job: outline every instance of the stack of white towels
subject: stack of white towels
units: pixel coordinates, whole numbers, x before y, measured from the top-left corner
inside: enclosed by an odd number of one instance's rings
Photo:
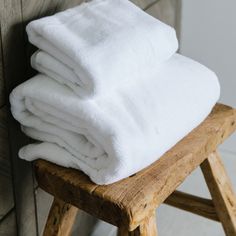
[[[66,167],[70,167],[82,170],[97,184],[107,184],[115,182],[132,174],[150,165],[206,118],[219,97],[220,89],[216,75],[204,66],[190,59],[176,53],[178,46],[175,30],[147,14],[127,0],[94,0],[63,12],[31,22],[27,27],[27,31],[30,42],[40,49],[31,57],[32,67],[41,72],[14,89],[10,96],[12,114],[21,124],[23,132],[39,142],[24,147],[18,152],[21,158],[29,161],[41,158]]]

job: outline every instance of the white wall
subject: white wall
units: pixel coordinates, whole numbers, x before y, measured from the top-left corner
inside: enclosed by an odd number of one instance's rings
[[[182,0],[182,4],[181,41],[180,52],[184,55],[186,55],[204,64],[216,72],[219,78],[221,86],[221,97],[220,102],[236,107],[236,1],[234,0],[189,0]],[[236,135],[233,135],[221,148],[236,154]]]

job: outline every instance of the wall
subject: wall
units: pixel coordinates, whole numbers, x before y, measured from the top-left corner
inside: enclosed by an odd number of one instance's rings
[[[14,206],[14,201],[12,183],[12,178],[10,161],[9,148],[9,144],[7,124],[7,113],[5,97],[5,90],[4,81],[3,74],[4,76],[3,63],[3,59],[1,41],[1,36],[0,38],[0,235],[8,236],[12,236],[16,234],[16,230]]]
[[[220,102],[236,107],[236,61],[235,57],[236,51],[236,13],[235,15],[236,4],[235,0],[220,1],[210,0],[182,0],[181,45],[181,53],[195,59],[204,64],[216,72],[219,78],[221,86],[221,97]],[[236,153],[236,133],[220,148],[226,153]]]
[[[41,235],[52,198],[38,187],[34,177],[31,164],[19,159],[17,154],[20,147],[30,141],[21,133],[19,124],[10,116],[8,103],[5,99],[13,88],[36,73],[30,68],[29,61],[30,56],[35,49],[28,42],[25,33],[25,27],[28,22],[32,20],[46,15],[50,15],[56,12],[76,5],[82,2],[82,0],[1,0],[0,3],[0,133],[0,195],[0,202],[4,202],[0,207],[0,235],[9,236],[17,235],[15,222],[17,222],[18,235],[27,236],[32,236]],[[133,0],[133,2],[152,15],[161,19],[174,26],[179,27],[175,20],[179,17],[175,13],[178,7],[177,0]],[[13,200],[12,189],[11,171],[12,169],[14,194],[15,204]],[[7,122],[9,130],[9,135],[8,137]],[[8,153],[10,145],[10,155]]]

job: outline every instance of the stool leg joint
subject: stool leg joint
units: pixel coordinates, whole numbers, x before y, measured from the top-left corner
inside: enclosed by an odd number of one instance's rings
[[[223,226],[225,232],[227,236],[236,236],[236,197],[234,192],[230,181],[223,164],[221,160],[220,156],[217,152],[213,152],[215,153],[210,154],[208,158],[201,164],[201,168],[213,200],[217,214]]]
[[[50,210],[46,224],[44,231],[43,236],[69,236],[76,216],[78,211],[78,209],[70,204],[66,203],[59,199],[54,198],[54,200]]]
[[[133,231],[128,231],[128,229],[121,227],[118,230],[118,236],[157,236],[156,216],[156,215],[154,212],[152,215],[148,217]]]

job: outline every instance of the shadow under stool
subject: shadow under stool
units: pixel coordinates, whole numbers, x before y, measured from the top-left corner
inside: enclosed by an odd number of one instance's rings
[[[216,150],[218,146],[236,129],[236,109],[218,103],[214,108],[211,113],[202,123],[167,152],[159,159],[148,167],[137,173],[127,178],[113,184],[99,186],[90,181],[88,177],[80,171],[72,169],[61,167],[43,160],[38,160],[34,162],[36,176],[39,186],[44,190],[54,196],[54,201],[51,207],[44,231],[44,236],[68,236],[73,225],[78,209],[82,210],[100,219],[117,226],[119,236],[157,236],[156,218],[155,213],[157,208],[162,202],[176,207],[222,223],[226,236],[236,236],[236,198],[220,157]],[[202,198],[181,192],[175,190],[196,167],[200,166],[211,194],[212,200]]]

